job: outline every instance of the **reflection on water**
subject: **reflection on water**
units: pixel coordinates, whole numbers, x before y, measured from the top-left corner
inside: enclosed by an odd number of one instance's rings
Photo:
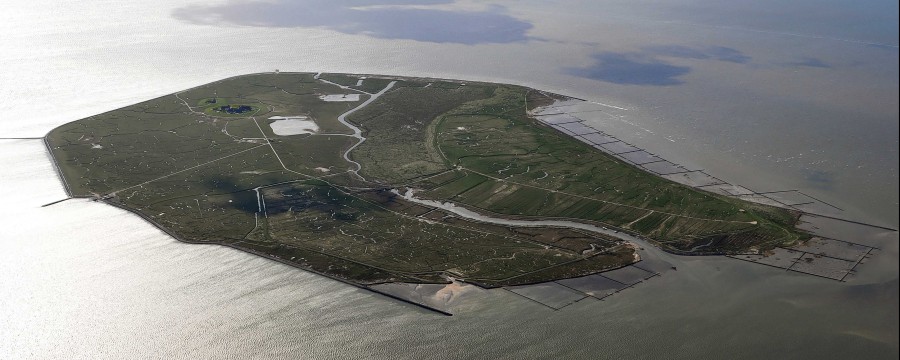
[[[679,269],[603,300],[588,298],[556,311],[503,290],[469,293],[452,304],[453,318],[439,315],[265,259],[223,247],[181,244],[126,211],[87,200],[71,200],[47,207],[39,205],[65,196],[38,141],[0,141],[2,196],[16,204],[0,208],[0,217],[21,219],[0,238],[0,287],[0,353],[5,358],[55,358],[116,359],[126,357],[199,358],[251,357],[284,358],[374,357],[379,358],[524,358],[569,357],[594,358],[599,354],[612,357],[716,358],[727,352],[734,358],[888,358],[896,353],[897,315],[896,279],[897,233],[842,231],[859,234],[860,240],[883,246],[885,254],[872,260],[851,285],[723,258],[682,257],[661,253],[661,258]]]
[[[179,15],[208,24],[207,16],[226,26],[207,26],[172,19],[173,9],[185,9],[183,2],[66,3],[38,0],[22,3],[0,26],[8,49],[0,54],[1,136],[40,136],[62,123],[239,73],[280,70],[405,74],[520,83],[621,107],[581,114],[604,131],[669,159],[761,191],[797,188],[807,192],[818,178],[831,186],[809,192],[852,213],[854,219],[897,225],[897,1],[836,4],[813,1],[668,1],[651,8],[633,1],[511,3],[506,11],[431,3],[423,7],[373,7],[374,2],[344,2],[357,8],[305,1],[361,24],[344,23],[345,29],[323,29],[309,12],[293,14],[312,26],[267,28],[229,21],[217,7],[192,7],[197,13]],[[556,312],[511,293],[489,291],[460,299],[451,318],[437,315],[270,261],[225,248],[179,244],[131,214],[98,203],[72,200],[40,208],[64,196],[39,142],[0,140],[0,288],[0,358],[198,358],[253,357],[500,358],[601,357],[720,358],[725,351],[734,358],[897,358],[897,233],[844,227],[830,236],[881,247],[848,284],[724,258],[688,258],[659,255],[678,269],[602,301],[585,299]],[[592,69],[596,52],[624,56],[621,67],[632,72],[633,62],[688,68],[684,74],[667,68],[644,82],[682,82],[677,86],[636,86],[567,75],[565,68]],[[437,25],[437,11],[456,12],[467,18],[496,20],[498,32],[486,31],[481,19],[465,29],[436,29],[427,35],[362,17],[391,10],[403,17],[425,9]],[[707,51],[716,46],[732,48],[751,59],[746,62],[722,61]],[[526,36],[550,40],[520,42]]]
[[[526,32],[532,27],[530,23],[507,15],[502,7],[496,6],[480,11],[464,11],[425,7],[423,3],[438,4],[453,3],[449,1],[406,2],[417,6],[407,7],[396,1],[336,1],[328,0],[290,1],[284,0],[263,2],[250,0],[211,6],[197,5],[179,8],[172,14],[177,18],[195,23],[218,24],[229,24],[270,27],[319,27],[350,34],[359,34],[388,39],[408,39],[427,42],[472,44],[521,42],[527,39]]]
[[[786,63],[787,65],[792,66],[800,66],[818,68],[831,68],[832,66],[820,59],[812,57],[803,57],[796,61]]]
[[[582,68],[568,68],[568,74],[617,84],[630,85],[650,85],[655,86],[678,85],[684,83],[680,77],[691,72],[691,68],[686,66],[680,66],[669,63],[663,58],[674,58],[704,60],[715,60],[741,64],[749,62],[751,58],[740,51],[729,47],[717,46],[698,48],[679,45],[656,45],[644,47],[638,52],[623,52],[619,53],[604,51],[593,55],[595,62],[590,66]]]
[[[592,66],[584,68],[568,68],[568,74],[617,84],[634,85],[652,85],[656,86],[677,85],[684,83],[679,77],[687,74],[691,71],[690,67],[673,65],[657,59],[638,53],[616,53],[604,52],[593,55],[595,62]]]
[[[694,48],[686,46],[674,45],[655,45],[642,48],[645,53],[666,57],[697,59],[712,59],[722,61],[737,63],[748,63],[752,58],[733,48],[721,46],[714,46],[703,48]]]

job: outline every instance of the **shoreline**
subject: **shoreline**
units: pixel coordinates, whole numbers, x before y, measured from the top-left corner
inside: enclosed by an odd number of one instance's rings
[[[254,250],[220,242],[203,242],[189,241],[182,238],[147,216],[137,211],[100,198],[99,202],[124,210],[130,213],[134,214],[179,242],[192,245],[215,245],[227,247],[270,260],[321,276],[364,290],[368,291],[413,305],[447,316],[452,316],[453,314],[443,310],[435,308],[374,289],[366,285],[355,283],[349,280],[301,266],[288,260],[275,256],[256,251]]]
[[[307,268],[282,258],[239,246],[218,242],[204,242],[188,241],[180,237],[145,215],[137,211],[104,199],[97,199],[102,202],[130,212],[137,215],[176,240],[183,243],[194,244],[221,245],[272,260],[319,275],[362,289],[366,290],[448,316],[453,316],[449,312],[391,294],[374,289],[370,285],[365,285],[332,275]],[[54,168],[68,197],[42,206],[49,206],[73,198],[97,198],[89,196],[74,196],[70,187],[59,165],[48,140],[50,132],[66,124],[62,124],[51,130],[41,138],[50,157]],[[657,250],[670,254],[682,256],[714,256],[729,255],[725,253],[699,253],[679,251],[675,249],[671,249],[631,231],[602,224],[600,225],[614,229],[621,233],[648,243]],[[295,74],[314,75],[314,73],[298,72],[262,72],[233,76],[215,81],[173,93],[176,94],[207,85],[243,77],[264,74]],[[803,212],[798,210],[802,216],[804,214],[823,217],[896,231],[896,229],[823,215]],[[530,117],[536,121],[540,122],[535,113],[540,109],[550,106],[561,100],[555,100],[549,105],[537,107],[531,110],[527,110]],[[519,85],[513,85],[571,100],[585,100],[539,90]],[[412,79],[421,79],[465,83],[474,83],[461,80],[413,77]],[[629,264],[592,273],[597,274],[615,270],[627,266],[638,264],[644,259],[639,260]],[[628,164],[651,174],[670,181],[675,181],[647,170],[630,162],[624,161]],[[718,195],[729,196],[706,190],[702,187],[683,184],[694,189],[707,191]],[[371,75],[396,80],[396,76],[386,75]],[[573,135],[561,132],[574,140],[580,140]],[[465,283],[488,289],[475,283],[465,281]],[[535,221],[554,221],[551,219],[531,219]],[[355,146],[343,154],[345,158]],[[549,281],[540,281],[533,284],[545,283]],[[167,94],[153,99],[161,98],[172,94]],[[579,275],[573,277],[580,277],[588,275]],[[733,194],[732,197],[739,198]],[[370,97],[370,101],[375,99]],[[561,279],[550,280],[556,281]]]
[[[374,74],[362,73],[358,74],[352,73],[335,72],[327,74],[344,75],[353,75],[382,78],[395,80],[410,79],[442,81],[465,84],[465,83],[506,84],[533,90],[549,95],[554,95],[572,100],[587,102],[594,102],[581,98],[537,89],[514,82],[504,83],[476,80],[470,81],[451,78],[442,78],[422,76],[405,76],[393,74]],[[230,80],[250,76],[270,74],[293,74],[318,76],[324,72],[304,71],[282,71],[274,70],[248,73],[230,76],[169,93],[141,100],[139,102],[153,101],[171,95]],[[866,218],[857,220],[842,218],[826,215],[800,211],[805,213],[818,216],[829,217],[835,220],[882,228],[887,230],[898,231],[892,224],[880,225],[871,223],[869,219],[875,219],[869,211],[862,210],[860,215]],[[49,129],[42,137],[12,137],[0,139],[41,139],[49,149],[49,144],[46,144],[46,137],[56,129],[67,124],[81,119],[75,119],[58,125]],[[808,197],[827,206],[843,210],[837,206],[809,195],[803,194]],[[96,114],[91,116],[100,115],[120,110],[131,105],[127,105]],[[781,191],[766,191],[753,194],[760,194],[775,193]],[[708,191],[691,185],[683,184],[696,189]],[[642,170],[647,171],[644,167],[637,166]],[[57,173],[61,176],[61,172],[57,167]],[[68,186],[64,178],[60,179]],[[571,137],[574,135],[563,133]],[[530,113],[537,108],[528,111]],[[725,196],[737,196],[733,194]],[[621,157],[615,156],[621,160]],[[55,157],[53,161],[55,166]]]
[[[725,196],[759,204],[778,207],[798,213],[795,228],[803,216],[814,216],[891,231],[899,231],[889,225],[880,225],[865,221],[842,218],[837,216],[808,211],[795,207],[799,205],[806,205],[810,203],[817,203],[844,212],[842,208],[807,194],[799,190],[786,190],[757,192],[741,185],[729,183],[713,175],[707,174],[705,169],[690,170],[686,168],[679,172],[661,173],[652,170],[642,165],[660,162],[666,162],[680,166],[667,160],[661,155],[651,153],[635,145],[630,144],[616,138],[616,141],[624,143],[636,149],[620,153],[615,152],[582,139],[580,135],[566,131],[549,122],[542,121],[539,116],[568,115],[564,112],[560,113],[540,114],[542,110],[551,109],[559,102],[575,100],[587,102],[586,100],[565,95],[548,92],[536,89],[531,89],[546,94],[559,96],[565,98],[564,100],[555,99],[550,105],[536,107],[528,111],[528,115],[544,126],[548,127],[565,136],[588,145],[648,174],[689,187],[693,189],[720,196]],[[678,181],[667,176],[674,175],[687,174],[690,173],[701,173],[717,181],[717,183],[699,185]],[[766,196],[769,194],[782,193],[795,192],[811,200],[809,203],[794,204]],[[634,152],[645,152],[660,159],[649,163],[636,163],[620,155]],[[746,193],[733,193],[726,190],[722,192],[711,191],[714,187],[727,186],[750,191]],[[760,196],[775,203],[770,203],[752,198],[754,196]],[[583,120],[573,116],[577,120],[572,122],[582,122]],[[601,133],[589,125],[584,125]]]

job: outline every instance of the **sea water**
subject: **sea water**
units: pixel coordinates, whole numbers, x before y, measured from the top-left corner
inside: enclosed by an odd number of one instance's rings
[[[363,28],[329,27],[307,19],[279,19],[277,11],[263,10],[263,27],[243,24],[239,11],[179,2],[93,2],[74,4],[34,0],[11,5],[10,16],[0,26],[6,48],[0,55],[0,137],[40,137],[60,124],[236,74],[265,71],[322,71],[440,77],[517,83],[613,106],[579,115],[606,132],[674,161],[758,190],[801,189],[841,207],[853,219],[897,227],[897,42],[894,28],[880,29],[882,2],[850,9],[828,8],[812,14],[807,2],[789,3],[799,20],[771,14],[753,22],[766,5],[709,5],[696,12],[688,2],[676,2],[657,12],[618,1],[584,4],[438,4],[427,9],[360,5],[360,11],[317,2],[304,10]],[[586,299],[556,312],[503,290],[481,292],[453,305],[454,317],[441,316],[309,273],[228,248],[180,243],[128,212],[85,199],[40,206],[67,197],[40,140],[0,140],[0,225],[0,353],[2,358],[443,358],[652,357],[895,358],[897,354],[898,262],[897,233],[837,224],[822,225],[838,237],[881,248],[846,284],[720,257],[683,257],[661,254],[678,269],[602,300]],[[392,25],[410,18],[451,18],[481,33],[448,32],[422,24],[412,33]],[[873,20],[868,27],[841,28],[855,16]],[[482,27],[486,21],[495,26],[490,36]]]

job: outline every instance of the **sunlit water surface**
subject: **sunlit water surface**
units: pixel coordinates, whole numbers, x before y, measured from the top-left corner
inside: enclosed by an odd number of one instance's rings
[[[720,21],[715,12],[759,10],[749,4],[711,10],[707,17],[677,7],[663,14],[622,3],[580,5],[510,4],[506,9],[475,4],[439,5],[435,11],[470,11],[454,18],[476,27],[487,19],[505,27],[500,33],[482,38],[468,33],[420,35],[320,2],[321,11],[362,27],[329,28],[310,19],[274,19],[264,27],[248,26],[214,5],[100,2],[66,4],[35,1],[18,4],[0,27],[6,46],[0,57],[0,137],[39,137],[59,124],[235,74],[272,70],[380,73],[514,82],[627,108],[584,116],[596,126],[680,163],[703,168],[724,179],[763,190],[800,188],[846,208],[848,217],[897,227],[897,31],[873,26],[843,31],[818,26],[822,19],[875,15],[868,9],[818,12],[795,21],[774,16],[770,22]],[[46,208],[41,205],[66,197],[40,140],[0,140],[0,274],[0,357],[5,358],[403,358],[546,358],[551,357],[624,358],[763,358],[896,358],[898,351],[898,233],[831,225],[834,235],[882,248],[849,282],[843,283],[723,258],[665,257],[679,269],[601,301],[587,299],[556,312],[502,290],[482,292],[453,305],[454,317],[441,316],[302,271],[224,247],[180,244],[128,212],[86,200],[69,200]],[[409,10],[382,10],[402,21]],[[218,14],[216,19],[192,17],[191,13]]]

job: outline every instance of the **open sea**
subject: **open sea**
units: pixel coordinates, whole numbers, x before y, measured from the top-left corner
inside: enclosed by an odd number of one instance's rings
[[[665,257],[678,268],[602,300],[587,299],[555,311],[504,290],[476,291],[454,301],[450,318],[272,261],[224,247],[181,244],[129,212],[84,199],[40,206],[67,197],[42,142],[38,139],[61,124],[233,75],[267,71],[338,72],[418,76],[515,83],[604,104],[577,115],[594,127],[682,165],[758,191],[798,190],[840,208],[839,217],[898,228],[898,5],[896,1],[624,1],[342,1],[236,0],[205,3],[194,1],[6,1],[0,29],[0,207],[0,359],[240,358],[373,358],[454,359],[458,358],[897,359],[898,352],[898,233],[837,222],[817,224],[828,235],[880,248],[844,283],[722,257]]]

